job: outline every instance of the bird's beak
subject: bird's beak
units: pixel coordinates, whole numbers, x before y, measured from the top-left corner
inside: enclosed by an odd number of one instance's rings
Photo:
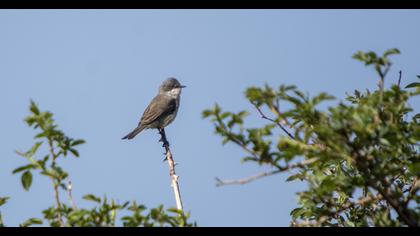
[[[187,87],[184,85],[179,86],[182,88],[183,88]]]

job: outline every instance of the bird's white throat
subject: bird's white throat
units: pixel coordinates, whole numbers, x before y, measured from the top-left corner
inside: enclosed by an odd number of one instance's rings
[[[181,94],[181,88],[173,88],[173,89],[167,92],[167,94],[168,96],[176,98],[177,97]]]

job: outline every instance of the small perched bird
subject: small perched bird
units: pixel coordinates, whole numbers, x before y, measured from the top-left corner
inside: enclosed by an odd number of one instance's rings
[[[158,95],[153,98],[153,99],[145,110],[140,121],[135,129],[121,139],[132,139],[144,129],[156,128],[160,130],[159,131],[171,123],[176,117],[180,102],[180,96],[182,89],[186,87],[186,86],[180,84],[177,79],[172,77],[165,80],[160,86]]]

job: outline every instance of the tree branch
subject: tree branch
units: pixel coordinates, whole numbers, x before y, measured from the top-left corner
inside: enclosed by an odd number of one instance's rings
[[[217,177],[215,178],[217,182],[216,185],[218,187],[222,186],[227,185],[245,184],[253,181],[260,178],[277,174],[281,172],[280,170],[275,170],[273,171],[267,172],[263,172],[253,176],[247,177],[242,179],[230,180],[222,180]]]
[[[259,156],[252,150],[247,147],[246,144],[245,144],[236,138],[232,133],[230,129],[229,130],[220,118],[221,117],[217,117],[217,121],[221,127],[222,125],[223,127],[223,129],[227,131],[223,133],[223,134],[230,138],[231,141],[235,143],[239,146],[243,148],[242,149],[252,155],[254,158],[259,159]]]
[[[413,227],[419,227],[420,225],[411,214],[406,207],[405,209],[400,202],[390,196],[390,194],[385,190],[377,186],[376,190],[377,190],[396,211],[401,218],[406,222],[408,226]]]
[[[166,136],[165,131],[162,127],[162,129],[158,129],[160,136],[161,134],[161,139],[158,141],[162,141],[163,145],[165,149],[165,157],[164,161],[167,160],[168,162],[169,168],[169,172],[171,179],[171,185],[173,189],[175,197],[177,208],[178,209],[183,211],[183,207],[179,188],[178,181],[179,176],[176,175],[175,170],[175,163],[169,147],[169,141],[168,143]]]
[[[244,150],[253,156],[254,158],[259,159],[259,157],[256,152],[255,152],[250,149],[244,144],[239,141],[241,140],[237,140],[234,136],[227,132],[228,133],[225,133],[231,140],[232,141],[238,145]]]
[[[413,227],[420,227],[420,224],[415,218],[409,210],[404,204],[404,202],[399,201],[394,195],[391,190],[390,185],[386,179],[379,179],[380,183],[385,187],[383,189],[372,177],[366,180],[368,184],[369,185],[374,189],[379,192],[386,201],[388,203],[392,206],[399,216],[408,226]],[[372,176],[366,168],[366,167],[358,165],[363,168],[361,168],[362,172],[364,172],[366,176]]]
[[[276,121],[272,119],[267,117],[255,103],[252,103],[253,105],[257,110],[263,119],[269,120],[270,121],[278,125],[290,138],[295,139],[293,135],[286,130],[281,124],[279,121]]]
[[[226,185],[230,185],[245,184],[251,182],[260,178],[269,176],[273,175],[292,169],[305,166],[313,163],[317,161],[319,159],[317,158],[312,158],[306,160],[283,167],[278,167],[278,169],[272,171],[259,173],[259,174],[244,178],[240,179],[228,180],[222,180],[216,177],[216,182],[217,180],[216,186],[218,187]]]
[[[53,184],[54,192],[54,196],[56,201],[57,207],[58,219],[60,226],[63,226],[64,224],[62,219],[61,210],[61,204],[59,196],[59,192],[58,187],[59,185],[56,180],[52,177],[51,177]],[[51,138],[48,138],[48,141],[50,152],[52,159],[51,167],[55,167],[56,163],[55,161],[58,156],[57,155],[54,151],[53,140],[52,142]]]

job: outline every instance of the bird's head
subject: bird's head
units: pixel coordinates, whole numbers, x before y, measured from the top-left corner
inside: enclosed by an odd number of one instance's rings
[[[160,85],[159,89],[159,93],[164,94],[166,94],[170,96],[178,96],[181,92],[182,88],[185,88],[186,86],[180,84],[178,80],[175,78],[171,77],[167,79]]]

